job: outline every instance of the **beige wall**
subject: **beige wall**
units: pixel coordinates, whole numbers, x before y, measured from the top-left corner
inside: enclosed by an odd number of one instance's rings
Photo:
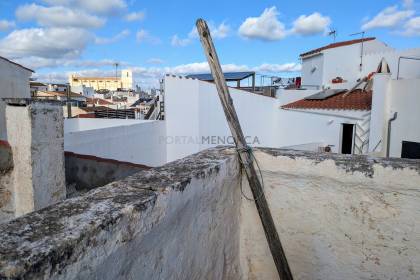
[[[420,193],[420,162],[411,161],[409,166],[402,161],[375,160],[362,157],[330,156],[319,154],[304,154],[300,156],[292,153],[288,156],[275,152],[257,152],[256,154],[263,172],[266,196],[291,268],[295,279],[420,279],[420,218]],[[242,199],[241,230],[241,264],[245,279],[279,279],[253,202]],[[243,181],[245,193],[250,194],[246,181]]]
[[[129,89],[133,89],[133,78],[131,70],[121,70],[121,77],[97,78],[91,77],[93,78],[85,77],[79,77],[75,75],[69,75],[69,82],[72,87],[85,86],[94,88],[94,90],[99,90],[104,89],[112,91],[115,91],[120,88]]]

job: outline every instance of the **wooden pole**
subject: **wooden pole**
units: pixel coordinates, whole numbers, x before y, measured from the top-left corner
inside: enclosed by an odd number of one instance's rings
[[[241,162],[245,171],[256,205],[264,230],[279,276],[281,280],[292,280],[293,278],[279,237],[269,208],[260,182],[253,164],[253,157],[247,145],[227,86],[220,64],[211,36],[207,23],[203,20],[199,19],[196,24],[202,45],[204,49],[217,89],[229,127],[235,142]]]
[[[67,103],[67,118],[72,118],[72,106],[70,101],[71,95],[70,83],[69,85],[68,83],[66,87]]]

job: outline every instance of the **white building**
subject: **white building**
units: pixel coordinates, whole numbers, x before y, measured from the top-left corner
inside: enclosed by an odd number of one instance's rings
[[[30,88],[31,96],[35,96],[38,91],[48,91],[48,84],[43,83],[34,81],[31,81],[30,84]]]
[[[337,153],[372,154],[377,156],[406,157],[420,157],[420,126],[419,94],[420,82],[420,63],[414,59],[420,57],[420,49],[402,51],[392,49],[374,39],[365,39],[364,54],[363,61],[360,56],[361,42],[342,42],[328,48],[311,51],[309,55],[304,54],[302,80],[315,85],[296,89],[280,89],[275,98],[255,94],[231,87],[230,92],[247,142],[252,146],[258,146],[318,151],[329,151]],[[112,154],[124,154],[124,149],[135,143],[141,147],[143,142],[154,153],[141,153],[134,152],[128,157],[110,158],[119,160],[154,166],[173,161],[214,146],[233,144],[233,140],[214,84],[190,78],[167,75],[163,81],[161,93],[156,111],[164,114],[165,121],[147,121],[137,124],[135,130],[146,130],[148,136],[136,134],[133,129],[121,129],[121,134],[114,128],[123,124],[109,120],[109,127],[101,126],[100,130],[95,131],[95,120],[91,121],[87,130],[82,123],[66,139],[65,144],[66,150],[75,153],[86,152],[94,156],[108,158]],[[319,56],[323,70],[307,71],[315,56]],[[83,134],[89,134],[92,140],[88,150],[81,150],[79,135],[81,139],[87,139]],[[363,78],[370,73],[368,81],[356,87],[358,79]],[[414,58],[406,61],[401,56]],[[360,71],[360,61],[362,61],[362,71]],[[119,145],[110,144],[118,141]],[[96,138],[96,133],[102,133]],[[127,134],[133,135],[130,139]]]
[[[95,91],[93,87],[88,87],[84,85],[80,85],[76,86],[71,86],[71,90],[72,92],[80,94],[86,97],[93,98],[95,94]]]
[[[1,99],[4,98],[30,98],[30,86],[29,84],[31,75],[34,71],[0,56],[0,122],[0,140],[7,140],[7,136],[5,118],[5,103]]]
[[[319,91],[311,90],[279,90],[278,95],[281,105],[281,118],[293,122],[293,128],[284,122],[280,122],[284,128],[280,129],[287,132],[289,143],[293,148],[314,149],[318,146],[323,147],[331,147],[332,152],[346,153],[350,150],[345,145],[351,145],[351,153],[362,154],[368,153],[385,156],[401,157],[403,146],[408,146],[403,141],[415,146],[414,142],[420,142],[420,129],[416,129],[412,122],[402,118],[407,115],[420,120],[420,114],[408,105],[417,103],[416,86],[420,80],[420,49],[398,50],[392,48],[374,38],[367,38],[362,40],[355,40],[333,44],[301,54],[302,62],[302,79],[303,89],[338,89],[349,90],[358,85],[357,81],[369,76],[369,82],[361,84],[356,90],[349,94],[342,93],[316,100],[309,96]],[[388,120],[395,115],[391,111],[399,111],[393,132],[388,136]],[[382,60],[384,67],[388,73],[377,73],[378,67]]]
[[[133,77],[132,70],[127,69],[121,71],[121,77],[84,77],[73,74],[69,76],[69,82],[72,87],[82,86],[91,87],[97,91],[101,90],[116,91],[120,89],[131,90],[133,89]]]

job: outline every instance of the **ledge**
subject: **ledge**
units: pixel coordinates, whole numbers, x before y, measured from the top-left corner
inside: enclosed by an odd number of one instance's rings
[[[33,104],[47,104],[51,105],[62,106],[66,104],[66,102],[55,100],[40,99],[28,98],[2,98],[3,101],[7,104],[11,106],[27,106]]]
[[[399,169],[408,169],[413,170],[420,174],[420,160],[393,158],[382,158],[363,155],[348,155],[329,153],[321,153],[305,151],[300,151],[284,149],[264,148],[256,148],[255,152],[262,152],[277,157],[281,156],[288,157],[292,159],[302,158],[314,161],[317,164],[327,160],[331,160],[334,161],[337,167],[351,173],[360,172],[364,174],[368,177],[372,177],[374,174],[374,165],[379,165],[386,168]]]
[[[219,172],[220,167],[229,160],[233,160],[235,156],[234,150],[226,147],[219,147],[202,152],[174,162],[161,167],[142,171],[123,180],[112,183],[92,191],[82,196],[68,200],[22,217],[5,224],[0,225],[0,279],[30,279],[43,278],[54,275],[63,271],[65,267],[79,260],[83,254],[98,242],[96,238],[100,232],[110,232],[115,224],[119,223],[123,220],[153,209],[159,195],[171,191],[184,192],[193,178],[204,178],[215,172]],[[121,233],[123,235],[130,235],[130,227]]]

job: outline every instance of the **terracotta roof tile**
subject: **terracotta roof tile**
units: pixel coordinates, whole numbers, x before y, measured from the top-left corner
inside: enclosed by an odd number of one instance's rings
[[[316,109],[339,110],[371,110],[372,96],[372,91],[365,91],[358,89],[344,97],[342,96],[346,93],[340,93],[322,100],[314,100],[302,99],[285,105],[280,108],[285,109]]]
[[[98,98],[87,98],[87,102],[88,104],[103,105],[113,105],[115,104],[111,102],[104,99]]]
[[[302,57],[318,53],[324,50],[340,47],[347,46],[363,42],[371,41],[377,39],[374,37],[368,37],[370,38],[359,39],[347,41],[339,42],[330,44],[323,47],[319,48],[300,54],[300,57]]]

